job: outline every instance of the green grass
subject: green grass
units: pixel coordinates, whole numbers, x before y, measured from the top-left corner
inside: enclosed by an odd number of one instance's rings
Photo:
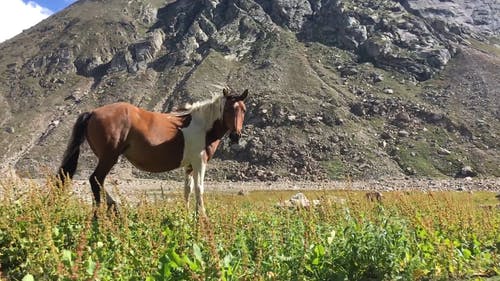
[[[499,44],[500,39],[496,38],[492,38],[491,37],[490,42],[487,43],[483,42],[473,39],[470,40],[472,46],[477,49],[486,52],[486,53],[491,54],[500,55],[500,47],[499,47],[493,44]]]
[[[428,130],[419,132],[418,138],[412,139],[408,138],[403,140],[396,146],[398,150],[394,150],[395,155],[397,155],[396,160],[402,169],[407,172],[408,167],[415,176],[430,176],[435,178],[450,177],[454,177],[460,170],[462,166],[469,165],[474,167],[473,162],[468,159],[470,156],[463,152],[463,147],[449,145],[454,142],[459,143],[455,136],[446,131],[445,129],[430,125]],[[443,155],[439,153],[440,148],[445,148],[450,151],[449,155]],[[427,141],[432,139],[432,142]]]
[[[168,194],[156,200],[142,200],[138,203],[123,204],[119,216],[110,215],[103,209],[98,210],[99,219],[94,221],[91,205],[71,195],[69,191],[43,185],[3,182],[1,191],[4,195],[0,202],[0,277],[11,280],[140,280],[432,280],[496,278],[500,275],[500,212],[492,206],[497,203],[493,193],[483,192],[468,193],[450,192],[386,192],[382,204],[366,201],[363,192],[349,191],[312,191],[304,193],[311,199],[321,199],[321,205],[313,209],[281,209],[276,207],[276,202],[290,198],[294,191],[268,191],[252,192],[246,197],[225,193],[210,193],[205,197],[209,219],[195,220],[192,210],[185,210],[181,194]]]
[[[330,179],[336,179],[341,180],[345,178],[346,172],[346,168],[343,161],[339,157],[335,157],[335,158],[329,161],[326,161],[322,163],[322,165],[326,171]]]

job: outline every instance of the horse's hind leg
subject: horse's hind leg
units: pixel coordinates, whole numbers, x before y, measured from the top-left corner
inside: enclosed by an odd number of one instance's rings
[[[96,168],[92,174],[89,179],[94,197],[97,206],[99,206],[101,201],[101,187],[103,187],[104,182],[105,178],[108,174],[117,161],[118,157],[113,157],[115,158],[104,160],[100,159],[98,164]],[[113,204],[116,208],[116,202],[106,193],[106,199],[108,207],[111,207]]]
[[[193,170],[191,166],[189,166],[185,168],[185,176],[184,193],[184,197],[186,205],[186,209],[189,209],[189,199],[193,189]]]

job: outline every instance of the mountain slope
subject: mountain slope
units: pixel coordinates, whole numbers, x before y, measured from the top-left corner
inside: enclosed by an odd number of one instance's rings
[[[34,176],[54,170],[58,165],[77,114],[105,103],[127,101],[152,110],[167,111],[178,104],[207,98],[219,91],[218,85],[229,85],[236,89],[250,88],[244,141],[238,146],[222,145],[208,174],[214,178],[271,180],[280,178],[307,179],[396,176],[463,176],[477,174],[484,176],[500,176],[499,143],[499,87],[500,49],[498,45],[498,5],[494,2],[440,2],[439,10],[427,8],[431,1],[401,1],[375,0],[366,2],[314,0],[252,0],[192,1],[158,1],[82,0],[0,46],[0,162],[4,168],[14,168],[21,173]],[[83,177],[93,168],[94,156],[86,148],[81,167]],[[126,175],[152,176],[138,172],[124,161],[114,171]],[[447,21],[451,13],[473,16]],[[172,173],[163,176],[179,176]]]

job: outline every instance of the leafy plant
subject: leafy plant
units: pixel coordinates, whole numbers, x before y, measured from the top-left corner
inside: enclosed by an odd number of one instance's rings
[[[192,212],[185,209],[180,194],[174,194],[176,200],[154,203],[144,200],[132,208],[124,203],[119,216],[108,213],[105,207],[94,211],[91,205],[71,195],[69,191],[54,188],[49,184],[41,185],[22,182],[23,186],[10,184],[2,185],[4,195],[0,200],[0,276],[13,280],[200,280],[443,280],[500,275],[500,214],[494,207],[493,194],[478,192],[473,194],[452,192],[432,193],[415,193],[386,192],[382,203],[368,202],[362,192],[332,191],[307,192],[310,198],[321,198],[321,205],[314,208],[283,209],[274,207],[276,202],[293,194],[289,192],[255,192],[245,197],[238,197],[228,194],[209,195],[208,201],[209,219],[195,218]]]

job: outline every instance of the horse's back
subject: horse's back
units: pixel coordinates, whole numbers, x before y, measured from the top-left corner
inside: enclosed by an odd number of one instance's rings
[[[161,127],[174,127],[176,124],[169,124],[176,123],[174,118],[171,122],[165,118],[168,115],[161,113],[148,111],[126,102],[119,102],[102,106],[93,110],[92,115],[94,122],[106,127],[108,134],[110,130],[121,130],[126,129],[143,134],[149,134],[153,131],[161,131]]]

